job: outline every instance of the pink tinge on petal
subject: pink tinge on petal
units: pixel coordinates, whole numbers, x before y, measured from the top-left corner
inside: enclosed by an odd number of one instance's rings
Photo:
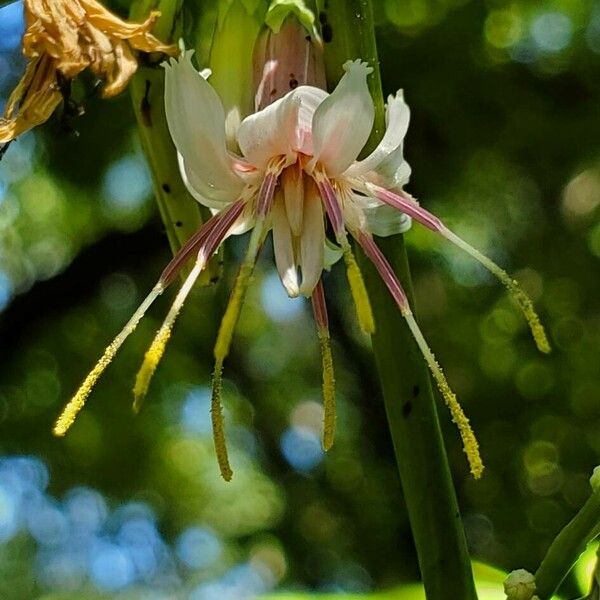
[[[255,208],[257,217],[265,217],[270,212],[272,205],[276,186],[279,173],[267,170],[258,194]]]
[[[320,278],[312,293],[311,298],[312,305],[315,321],[320,330],[328,330],[328,317],[322,281]]]
[[[410,308],[407,297],[400,282],[391,267],[389,263],[370,235],[361,232],[358,237],[357,240],[367,256],[371,260],[400,309],[403,314],[410,312]]]
[[[325,177],[322,176],[315,179],[318,188],[327,214],[336,235],[336,236],[344,232],[344,222],[342,210],[335,191],[329,180]]]
[[[435,216],[423,208],[412,198],[402,192],[395,193],[375,185],[368,184],[368,189],[380,200],[408,215],[426,227],[436,232],[445,231],[445,227],[439,218]]]
[[[160,279],[165,288],[173,282],[180,270],[191,255],[197,252],[203,252],[206,257],[212,256],[232,226],[242,213],[245,205],[245,200],[238,200],[223,211],[213,216],[199,228],[179,251],[162,272]]]

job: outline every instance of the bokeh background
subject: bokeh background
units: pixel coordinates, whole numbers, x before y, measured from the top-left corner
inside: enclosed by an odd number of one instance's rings
[[[0,597],[6,600],[104,598],[220,600],[251,598],[279,589],[355,593],[392,589],[419,576],[368,340],[358,332],[341,268],[326,276],[338,387],[339,417],[336,444],[327,457],[321,452],[320,356],[308,304],[285,297],[266,248],[245,306],[225,375],[227,433],[235,475],[229,485],[218,477],[210,429],[209,398],[212,344],[244,240],[228,241],[221,284],[197,291],[185,309],[140,416],[132,416],[130,388],[141,359],[173,296],[168,292],[154,307],[104,376],[68,437],[58,440],[49,433],[60,408],[157,278],[170,256],[127,95],[102,103],[89,80],[74,90],[86,103],[83,117],[64,114],[12,144],[0,164]],[[405,151],[414,173],[408,189],[461,235],[517,275],[534,299],[551,336],[555,351],[549,357],[538,355],[519,314],[498,283],[466,256],[416,225],[407,235],[420,322],[478,434],[487,468],[481,482],[470,479],[456,432],[441,405],[442,421],[470,548],[475,559],[506,570],[522,567],[534,570],[553,537],[588,497],[591,469],[600,462],[600,3],[592,0],[487,0],[375,0],[384,90],[389,94],[402,86],[413,114]],[[17,2],[0,9],[0,99],[5,100],[21,73],[22,6]],[[112,7],[126,12],[126,1]]]

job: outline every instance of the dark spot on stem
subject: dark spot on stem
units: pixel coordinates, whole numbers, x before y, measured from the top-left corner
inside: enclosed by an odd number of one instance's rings
[[[151,81],[146,79],[145,84],[145,91],[144,96],[142,99],[140,107],[142,119],[144,123],[147,127],[152,127],[151,106],[149,97],[151,85]]]
[[[175,222],[175,226],[178,227],[182,227],[183,224],[182,221],[179,220]]]
[[[299,83],[297,79],[293,78],[291,78],[289,84],[290,89],[295,89],[298,85]]]
[[[328,23],[324,24],[322,28],[323,40],[326,43],[331,43],[333,39],[333,30],[332,28]]]
[[[402,413],[404,418],[408,418],[412,411],[413,406],[412,402],[408,401],[403,404],[402,411]]]
[[[308,42],[309,42],[313,39],[312,38],[310,35],[306,35],[308,36],[305,36],[305,40]]]
[[[322,12],[319,13],[319,22],[322,24],[320,25],[325,25],[327,22],[327,17],[326,13],[322,11]]]
[[[166,193],[168,194],[171,193],[171,189],[168,183],[163,183],[162,186],[162,190]]]
[[[412,390],[413,398],[415,398],[419,395],[420,391],[420,387],[418,385],[414,385]]]

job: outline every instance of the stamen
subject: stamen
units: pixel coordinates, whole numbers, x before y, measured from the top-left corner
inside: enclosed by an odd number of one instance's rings
[[[315,171],[314,178],[320,193],[327,214],[337,239],[340,236],[345,237],[345,230],[342,210],[334,189],[331,183],[324,174]]]
[[[211,413],[211,418],[215,451],[220,472],[223,479],[228,482],[231,480],[233,473],[229,461],[224,429],[224,422],[222,408],[222,379],[223,361],[216,360],[212,384]]]
[[[164,286],[160,281],[141,304],[122,330],[106,349],[103,355],[85,379],[75,394],[65,407],[56,422],[52,433],[57,436],[64,436],[75,420],[78,413],[84,406],[86,401],[94,386],[106,368],[110,363],[125,340],[135,329],[139,322],[153,302],[164,291]]]
[[[354,302],[360,327],[366,334],[371,335],[376,330],[372,311],[368,295],[363,278],[348,241],[344,224],[342,209],[332,184],[323,173],[315,172],[314,179],[318,188],[327,214],[334,231],[337,240],[342,247],[344,259],[346,264],[347,276]]]
[[[534,308],[531,300],[524,290],[520,287],[519,283],[508,275],[508,273],[483,254],[471,246],[451,231],[444,227],[440,233],[450,241],[468,253],[493,274],[505,285],[510,295],[516,302],[528,324],[537,347],[542,353],[549,353],[551,349],[545,330]]]
[[[450,410],[453,422],[457,425],[463,444],[463,448],[468,460],[471,472],[475,478],[480,478],[484,468],[479,452],[479,446],[468,420],[434,356],[427,344],[412,314],[405,292],[384,255],[369,235],[361,233],[358,240],[363,249],[378,271],[400,310],[402,315],[406,320],[416,342],[423,355],[446,404]]]
[[[366,190],[375,197],[407,214],[428,228],[440,234],[460,248],[468,253],[493,274],[505,285],[509,293],[517,303],[528,324],[537,347],[542,353],[549,353],[551,349],[545,330],[534,308],[531,300],[516,280],[512,279],[507,272],[497,265],[490,259],[474,248],[451,231],[436,217],[419,205],[417,201],[405,192],[396,193],[366,182]]]
[[[162,272],[160,280],[165,287],[174,281],[181,268],[193,253],[198,251],[201,246],[207,245],[205,254],[209,259],[217,248],[212,250],[208,246],[207,241],[208,237],[212,232],[214,241],[221,241],[225,234],[231,227],[241,214],[245,206],[246,200],[241,198],[222,212],[213,216],[201,226],[199,230],[194,234],[190,238]]]
[[[334,440],[336,416],[335,381],[333,362],[328,325],[328,320],[322,281],[320,280],[315,288],[311,297],[314,315],[317,326],[317,332],[321,348],[322,364],[324,415],[322,445],[324,450],[327,451],[332,447]]]
[[[221,407],[222,374],[224,361],[229,353],[234,331],[237,324],[246,292],[250,282],[260,247],[264,239],[265,231],[265,218],[258,218],[251,235],[246,255],[236,278],[230,298],[220,325],[214,349],[215,366],[213,375],[211,409],[214,442],[221,475],[225,481],[231,481],[232,471],[229,464],[224,433],[223,417]]]
[[[163,355],[170,337],[174,323],[182,307],[194,284],[204,268],[206,263],[203,256],[201,255],[180,289],[163,323],[145,355],[142,365],[137,374],[135,384],[133,390],[134,397],[133,410],[137,413],[141,408],[142,403],[147,393],[153,375]]]
[[[467,457],[471,472],[475,479],[479,479],[483,473],[484,467],[479,451],[479,445],[470,424],[469,420],[466,416],[455,395],[450,388],[445,376],[424,338],[411,312],[404,312],[404,316],[416,342],[426,361],[441,394],[452,416],[452,420],[458,427],[463,445],[463,449]]]
[[[375,332],[375,324],[370,302],[363,277],[347,240],[343,250],[343,254],[347,272],[347,276],[351,291],[360,327],[366,334],[370,335]]]

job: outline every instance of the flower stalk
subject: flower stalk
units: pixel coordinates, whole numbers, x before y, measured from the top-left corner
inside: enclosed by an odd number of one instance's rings
[[[575,516],[561,531],[553,541],[535,574],[536,593],[541,600],[549,600],[558,589],[589,543],[600,534],[600,486],[596,480],[598,473],[596,470],[591,480],[592,486],[592,493],[583,506]]]
[[[368,290],[375,319],[376,330],[372,340],[390,430],[423,580],[428,600],[444,600],[448,598],[477,599],[464,532],[441,434],[438,416],[428,371],[408,325],[375,269],[363,253],[359,252],[358,257]],[[322,24],[328,85],[333,87],[341,75],[340,68],[346,60],[360,57],[374,67],[378,65],[371,5],[368,0],[328,0],[326,9],[320,1],[320,20]],[[379,239],[378,244],[404,286],[409,301],[414,307],[409,267],[402,234]],[[382,137],[384,129],[383,96],[378,72],[376,68],[368,81],[375,108],[375,126],[363,152],[370,152]]]
[[[142,146],[152,175],[155,197],[173,255],[177,253],[197,230],[201,223],[209,217],[208,211],[202,209],[188,192],[181,178],[177,161],[177,154],[169,133],[164,108],[164,71],[159,64],[162,59],[159,57],[155,64],[151,59],[139,67],[130,84],[130,91]],[[131,4],[130,15],[133,20],[154,10],[160,11],[161,15],[155,24],[154,31],[156,35],[168,42],[176,42],[181,34],[182,24],[180,19],[183,0],[136,0]],[[205,284],[219,276],[218,262],[213,260],[199,278],[200,284]]]

